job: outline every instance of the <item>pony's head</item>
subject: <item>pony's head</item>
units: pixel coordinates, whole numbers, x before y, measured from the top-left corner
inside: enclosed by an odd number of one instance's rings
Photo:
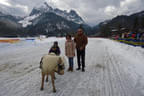
[[[65,64],[65,60],[64,56],[60,57],[59,58],[58,63],[56,71],[59,75],[63,75],[64,74]]]

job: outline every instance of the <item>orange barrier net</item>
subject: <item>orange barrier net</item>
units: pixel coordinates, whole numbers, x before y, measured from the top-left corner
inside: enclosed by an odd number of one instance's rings
[[[0,39],[0,43],[16,43],[20,41],[20,39]]]

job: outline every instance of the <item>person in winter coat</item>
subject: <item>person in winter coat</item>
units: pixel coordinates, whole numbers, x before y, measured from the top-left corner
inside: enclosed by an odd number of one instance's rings
[[[66,35],[65,49],[65,54],[68,58],[69,64],[68,72],[69,71],[73,72],[73,66],[74,64],[73,59],[75,55],[75,44],[71,37],[71,35]]]
[[[78,66],[77,70],[80,70],[81,68],[81,64],[82,66],[82,72],[86,71],[85,70],[85,49],[88,42],[87,36],[85,35],[84,34],[83,29],[79,28],[81,29],[78,29],[77,33],[74,39],[75,43],[76,43],[77,57]]]
[[[59,56],[61,52],[60,51],[60,47],[59,49],[58,42],[56,40],[51,48],[50,47],[49,53],[53,52],[54,53]]]

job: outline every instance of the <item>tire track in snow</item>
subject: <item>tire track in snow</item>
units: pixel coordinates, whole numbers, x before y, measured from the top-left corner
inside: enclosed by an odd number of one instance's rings
[[[132,80],[134,79],[130,78],[130,77],[124,70],[122,65],[118,58],[120,57],[115,57],[117,56],[113,55],[112,50],[111,50],[107,48],[106,54],[107,54],[108,63],[110,66],[108,67],[111,71],[112,72],[114,72],[114,76],[112,76],[112,73],[111,74],[109,79],[113,81],[112,85],[111,83],[112,86],[111,86],[114,91],[116,89],[114,86],[116,85],[119,86],[119,90],[118,89],[116,90],[121,92],[120,93],[119,95],[118,94],[114,94],[114,92],[113,93],[114,95],[112,96],[116,96],[136,96],[132,94],[134,93],[138,93],[137,96],[142,96],[142,95],[138,89],[137,91],[134,87],[136,86],[134,86],[134,82]],[[110,79],[112,78],[116,79],[114,80]],[[116,82],[114,84],[114,81],[118,81]]]
[[[115,67],[112,66],[113,62],[115,65],[116,63],[115,64],[111,59],[110,55],[108,53],[108,49],[105,54],[106,54],[106,63],[108,71],[107,74],[109,75],[107,75],[109,79],[108,78],[110,85],[109,83],[110,87],[110,90],[113,90],[109,92],[111,92],[110,95],[107,96],[116,96],[114,95],[119,96],[128,96],[124,94],[126,93],[125,92],[122,87],[124,87],[120,84],[123,84],[119,81],[121,76],[118,75],[115,70]]]

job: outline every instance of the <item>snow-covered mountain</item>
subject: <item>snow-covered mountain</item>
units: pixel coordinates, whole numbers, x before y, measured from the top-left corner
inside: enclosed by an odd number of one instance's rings
[[[42,16],[42,14],[49,13],[53,13],[64,18],[69,21],[71,21],[78,24],[84,24],[85,23],[81,17],[73,10],[72,10],[69,12],[68,13],[65,9],[64,11],[57,8],[55,9],[50,6],[45,2],[41,4],[33,8],[33,9],[29,16],[24,18],[23,20],[19,21],[19,23],[21,23],[23,27],[27,27],[27,26],[32,24],[32,21],[40,16]]]
[[[27,27],[26,27],[29,31],[32,37],[34,35],[42,34],[50,36],[53,36],[61,34],[62,36],[62,34],[66,34],[68,32],[74,32],[79,26],[80,25],[71,21],[69,21],[62,17],[51,12],[47,12],[42,14],[41,15],[36,17],[35,19],[31,20],[32,23]],[[33,15],[30,17],[34,16],[36,15]]]
[[[30,16],[38,14],[41,14],[47,12],[53,12],[54,9],[50,6],[46,3],[48,2],[43,2],[45,3],[42,3],[34,7],[30,14]]]
[[[83,19],[78,15],[76,11],[72,10],[69,11],[69,12],[65,10],[61,10],[57,8],[52,8],[52,7],[48,5],[49,4],[45,2],[43,3],[38,5],[34,7],[29,16],[24,17],[20,18],[15,16],[9,15],[4,15],[1,11],[0,14],[0,20],[4,18],[9,20],[2,20],[4,21],[0,22],[3,25],[5,25],[5,21],[7,22],[7,21],[11,22],[12,21],[14,23],[6,23],[8,25],[13,26],[11,25],[16,25],[14,32],[16,35],[17,36],[16,32],[17,30],[17,26],[21,29],[23,30],[18,32],[24,33],[24,37],[25,35],[32,36],[44,35],[51,36],[63,36],[68,33],[73,34],[76,32],[76,31],[82,24],[85,29],[85,33],[87,34],[91,32],[91,27],[85,23]],[[6,36],[9,36],[9,32],[12,32],[8,28],[4,26],[1,30],[0,28],[0,36],[4,36],[7,31]],[[1,32],[4,30],[5,30],[5,32]],[[2,33],[4,34],[1,34]]]
[[[84,24],[85,23],[81,17],[75,12],[77,11],[71,10],[69,11],[71,12],[63,11],[62,11],[58,9],[54,9],[54,12],[58,15],[63,17],[70,21],[72,21],[78,24]]]
[[[64,11],[57,8],[53,8],[50,6],[45,2],[44,3],[37,5],[39,6],[34,7],[30,14],[22,20],[19,21],[25,29],[27,29],[30,36],[34,36],[42,34],[44,35],[51,36],[64,36],[64,34],[70,33],[74,33],[79,27],[82,23],[85,28],[87,32],[87,30],[90,32],[91,27],[86,24],[85,23],[81,17],[75,12],[77,11],[71,10],[68,13],[65,9]]]
[[[39,16],[40,16],[40,14],[36,14],[36,15],[29,16],[24,18],[24,19],[19,21],[20,24],[21,22],[22,26],[23,27],[25,27],[23,28],[27,27],[27,26],[32,24],[32,20],[33,20]]]
[[[70,21],[72,21],[79,24],[83,24],[84,22],[82,18],[75,12],[77,11],[71,10],[69,11],[71,12],[67,12],[65,9],[64,11],[57,8],[55,9],[50,6],[45,2],[43,3],[38,6],[34,7],[31,13],[30,12],[30,17],[32,15],[45,13],[46,12],[52,12],[60,16],[61,16],[66,19]]]

